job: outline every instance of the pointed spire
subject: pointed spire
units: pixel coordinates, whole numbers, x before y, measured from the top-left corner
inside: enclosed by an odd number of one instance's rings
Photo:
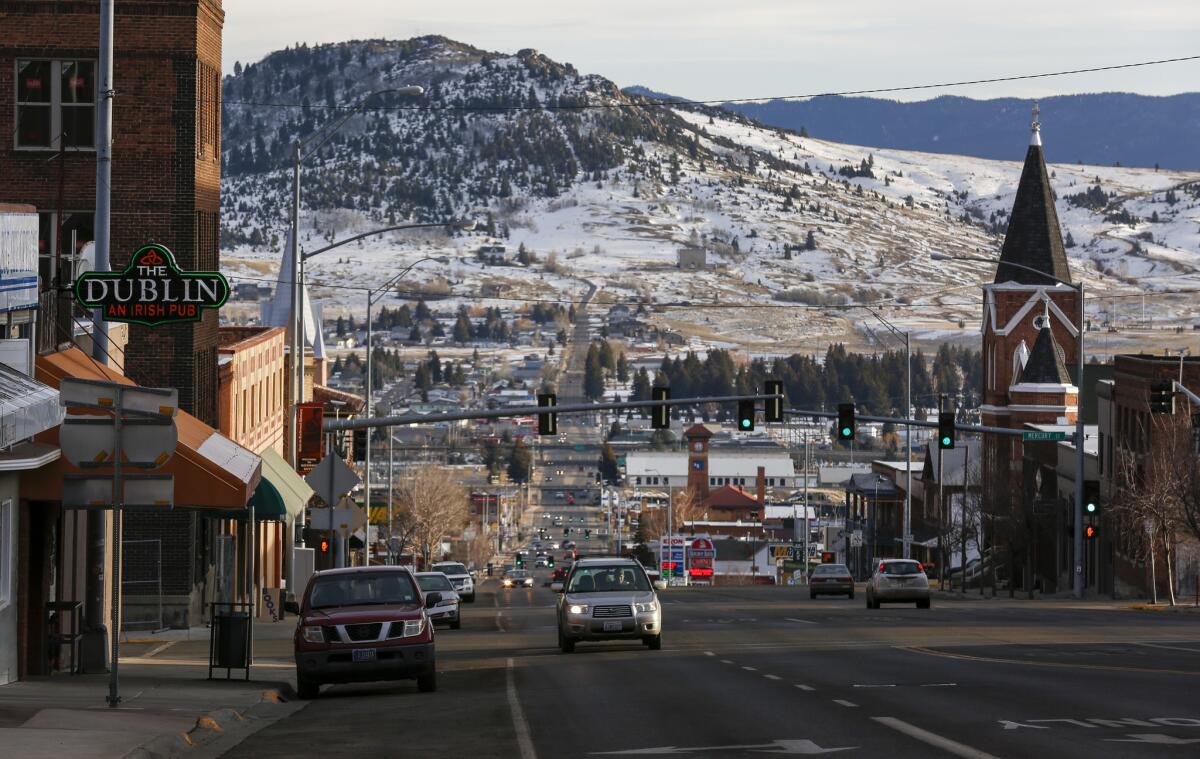
[[[995,280],[997,284],[1008,282],[1029,285],[1055,285],[1058,279],[1070,283],[1071,276],[1055,206],[1054,195],[1044,160],[1040,129],[1040,109],[1035,102],[1031,127],[1032,135],[1016,194]],[[1030,268],[1051,275],[1042,277]],[[1006,266],[1007,262],[1020,266]]]
[[[1047,305],[1047,315],[1040,318],[1041,323],[1038,334],[1025,366],[1020,375],[1020,383],[1072,385],[1072,380],[1065,364],[1064,352],[1053,337]]]

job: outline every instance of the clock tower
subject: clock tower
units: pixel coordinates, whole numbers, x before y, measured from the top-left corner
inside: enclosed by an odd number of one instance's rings
[[[684,436],[688,453],[688,468],[687,489],[695,494],[696,498],[700,501],[708,497],[709,491],[708,453],[710,441],[713,435],[704,425],[696,424],[684,432]]]

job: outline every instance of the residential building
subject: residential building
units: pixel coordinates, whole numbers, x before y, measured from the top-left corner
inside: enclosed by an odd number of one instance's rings
[[[706,268],[706,250],[702,247],[689,246],[678,249],[677,254],[677,268],[684,270],[702,270]]]

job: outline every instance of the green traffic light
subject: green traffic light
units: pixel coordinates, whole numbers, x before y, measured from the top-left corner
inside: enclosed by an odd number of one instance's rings
[[[744,417],[741,421],[741,426],[744,428],[749,428],[751,424],[750,420],[745,418]]]
[[[1087,512],[1092,513],[1094,513],[1096,509],[1096,505],[1093,503],[1088,503],[1087,505],[1086,503],[1086,508]]]
[[[946,447],[947,447],[951,446],[952,442],[950,438],[948,437],[943,437],[942,440],[942,445]]]
[[[852,433],[850,427],[843,427],[840,434],[844,437],[850,437]]]

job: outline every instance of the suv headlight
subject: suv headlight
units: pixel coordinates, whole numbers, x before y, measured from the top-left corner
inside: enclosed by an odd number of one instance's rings
[[[658,607],[656,602],[652,601],[651,602],[637,603],[634,606],[637,613],[649,613],[657,611]]]
[[[302,631],[303,641],[310,643],[321,643],[325,642],[323,628],[320,626],[304,626]]]
[[[588,611],[588,604],[573,604],[569,606],[568,610],[570,614],[579,615],[585,615]]]
[[[423,615],[422,617],[414,620],[408,620],[404,621],[403,630],[403,636],[406,637],[418,636],[422,631],[425,620]]]

